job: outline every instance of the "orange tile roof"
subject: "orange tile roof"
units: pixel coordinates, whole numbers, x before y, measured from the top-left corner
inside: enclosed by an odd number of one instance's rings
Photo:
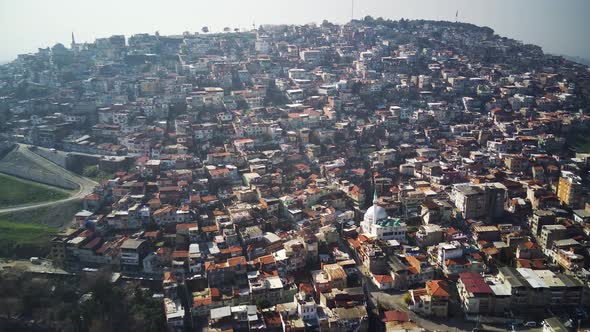
[[[160,236],[161,232],[159,231],[149,231],[151,232],[145,232],[144,235],[146,238],[155,238]]]
[[[373,277],[375,280],[376,281],[381,284],[389,284],[393,283],[393,278],[389,275],[374,275]]]
[[[259,260],[261,264],[266,264],[264,265],[271,264],[275,263],[275,260],[273,256],[271,255],[267,255],[265,256],[259,257]]]
[[[174,212],[175,212],[176,208],[172,206],[168,205],[166,205],[157,210],[153,213],[153,216],[157,216],[163,214],[168,214]]]
[[[448,259],[445,261],[445,265],[449,266],[450,265],[469,265],[469,261],[468,261],[464,258],[460,257],[462,258],[452,259]]]
[[[87,195],[83,198],[86,200],[96,201],[100,200],[99,196],[97,194],[93,193]]]
[[[397,311],[387,311],[385,312],[384,313],[384,318],[381,320],[384,322],[407,322],[410,320],[407,312]]]
[[[413,291],[414,299],[418,300],[420,296],[423,296],[428,294],[428,292],[426,288],[421,288],[417,289],[413,289]]]
[[[228,266],[236,266],[239,264],[243,266],[244,266],[248,263],[247,262],[245,258],[246,257],[240,256],[239,257],[229,258],[227,261]]]
[[[198,307],[211,305],[212,303],[212,299],[209,297],[205,297],[207,298],[194,298],[193,301],[193,307]]]
[[[188,251],[180,250],[175,250],[173,254],[173,258],[187,258],[189,257],[189,253]]]
[[[366,236],[362,234],[358,236],[358,241],[362,243],[365,242],[369,242],[370,239]]]
[[[176,277],[172,275],[170,271],[165,271],[164,274],[163,282],[174,282],[176,281]]]
[[[448,287],[447,283],[443,280],[430,280],[426,282],[426,287],[428,291],[429,294],[434,297],[449,297]]]
[[[350,238],[346,240],[348,241],[348,243],[355,249],[357,249],[361,247],[361,243],[355,239]]]
[[[176,226],[176,230],[183,229],[187,229],[197,227],[197,223],[184,223],[180,224],[177,224]]]
[[[206,196],[201,196],[201,201],[205,203],[208,203],[217,200],[217,196],[215,195],[210,195]]]
[[[540,246],[537,244],[530,241],[529,241],[525,243],[524,242],[524,246],[528,249],[540,249]]]
[[[226,168],[222,168],[218,169],[210,170],[209,173],[214,176],[221,175],[229,174],[229,170]]]
[[[201,231],[205,233],[214,232],[218,231],[218,226],[216,225],[209,225],[211,226],[206,226],[202,227]]]
[[[308,283],[302,283],[300,284],[299,285],[299,291],[302,292],[307,293],[305,294],[310,294],[314,292],[314,289],[312,285]]]

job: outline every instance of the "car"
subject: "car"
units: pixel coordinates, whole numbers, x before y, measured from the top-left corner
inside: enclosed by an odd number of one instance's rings
[[[538,324],[534,321],[527,321],[529,322],[525,322],[524,325],[526,327],[536,327],[537,325]]]

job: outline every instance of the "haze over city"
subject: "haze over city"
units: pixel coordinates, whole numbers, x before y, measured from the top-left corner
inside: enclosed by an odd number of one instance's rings
[[[0,0],[0,299],[0,331],[285,332],[590,332],[590,85],[589,0],[554,1],[544,0],[357,0],[71,1]]]
[[[178,34],[184,31],[199,31],[202,26],[209,26],[212,31],[219,31],[226,27],[252,28],[252,24],[303,24],[313,22],[320,23],[325,19],[342,24],[351,19],[351,1],[332,0],[314,1],[262,0],[176,1],[133,0],[119,1],[109,0],[96,2],[67,0],[51,1],[21,0],[17,1],[0,0],[0,62],[12,61],[17,54],[37,51],[37,47],[46,47],[58,42],[69,45],[71,32],[75,33],[77,42],[92,42],[95,38],[118,34],[152,33],[158,30],[164,34]],[[447,1],[431,0],[405,1],[395,0],[356,0],[353,16],[358,19],[368,15],[393,19],[407,18],[412,19],[454,20],[457,10],[459,21],[491,27],[500,35],[539,45],[547,52],[590,59],[590,41],[587,33],[590,27],[586,16],[590,11],[590,2],[585,0],[554,1],[550,0],[500,0],[488,1],[454,0]]]

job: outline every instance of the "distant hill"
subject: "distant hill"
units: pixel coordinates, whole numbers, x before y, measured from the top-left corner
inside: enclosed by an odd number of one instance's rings
[[[558,54],[568,60],[579,63],[585,65],[590,66],[590,60],[582,57],[577,56],[573,56],[562,54]]]

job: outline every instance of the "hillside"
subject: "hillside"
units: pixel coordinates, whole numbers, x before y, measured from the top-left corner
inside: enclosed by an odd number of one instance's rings
[[[0,208],[10,207],[25,204],[60,200],[68,197],[70,193],[68,191],[54,187],[52,187],[2,174],[0,174]]]
[[[77,201],[66,201],[52,206],[17,212],[0,214],[0,257],[9,257],[26,258],[32,256],[46,256],[49,252],[49,245],[52,236],[62,228],[68,227],[74,216],[81,208],[81,204]]]
[[[49,185],[72,190],[80,188],[74,179],[66,173],[60,167],[41,157],[35,155],[22,146],[18,146],[5,155],[0,161],[0,172],[17,177]]]

